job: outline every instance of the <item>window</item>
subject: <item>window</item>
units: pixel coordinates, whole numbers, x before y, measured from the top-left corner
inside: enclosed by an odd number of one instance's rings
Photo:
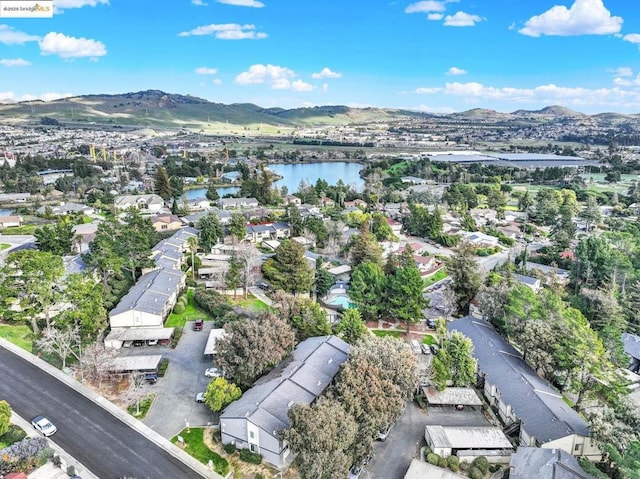
[[[166,230],[168,227],[168,225],[163,224],[162,226],[161,224],[161,229],[164,230]]]
[[[259,447],[255,444],[249,444],[251,452],[258,453],[259,453]]]
[[[250,439],[254,439],[255,438],[255,434],[254,431],[250,431],[249,434]]]

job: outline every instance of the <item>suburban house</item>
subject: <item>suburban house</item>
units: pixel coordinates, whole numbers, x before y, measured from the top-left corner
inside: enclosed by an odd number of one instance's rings
[[[308,204],[302,204],[299,208],[299,212],[302,218],[313,217],[322,217],[322,214],[319,207],[320,206]]]
[[[70,214],[83,214],[90,215],[94,213],[94,208],[90,206],[76,203],[66,202],[68,203],[62,203],[56,206],[42,206],[35,211],[39,215],[43,215],[50,211],[52,215],[58,216],[62,216]]]
[[[575,457],[561,449],[554,449],[527,447],[519,447],[515,453],[511,456],[509,475],[509,479],[530,479],[535,477],[537,479],[593,479],[581,467]]]
[[[121,300],[116,307],[109,312],[110,328],[143,327],[161,327],[174,306],[180,293],[185,286],[186,276],[182,271],[165,268],[153,270],[143,275]]]
[[[508,463],[510,457],[513,450],[513,446],[500,427],[463,427],[428,425],[425,428],[425,438],[427,446],[435,453],[443,457],[448,457],[455,454],[461,462],[471,462],[478,456],[485,456],[491,463]]]
[[[404,176],[400,178],[403,184],[404,183],[414,185],[421,185],[429,183],[426,179],[420,178],[413,176]]]
[[[211,208],[211,201],[206,198],[201,197],[189,199],[187,203],[187,207],[189,211],[193,211],[206,210]]]
[[[424,461],[417,459],[412,459],[409,468],[405,474],[404,479],[466,479],[467,476],[463,476],[455,473],[447,469],[432,465]]]
[[[288,238],[290,233],[289,223],[284,222],[278,222],[274,223],[251,225],[246,226],[246,233],[245,240],[255,243],[259,243],[266,240],[281,239]]]
[[[513,274],[513,278],[520,284],[528,287],[537,293],[541,290],[542,286],[540,279],[533,277],[517,274]]]
[[[289,427],[288,411],[295,404],[312,404],[331,383],[340,366],[348,357],[349,345],[336,336],[323,336],[309,338],[301,342],[292,353],[269,373],[260,379],[239,399],[231,403],[219,416],[222,444],[234,443],[240,449],[247,448],[262,455],[265,461],[279,468],[285,468],[292,462],[293,458],[288,444],[278,438],[278,432]]]
[[[14,227],[18,227],[22,225],[23,219],[21,216],[0,216],[0,228]]]
[[[32,195],[29,193],[0,193],[0,203],[24,203],[32,200]]]
[[[367,203],[363,200],[359,199],[356,199],[352,201],[345,201],[343,205],[345,209],[346,208],[350,208],[355,207],[361,209],[363,209],[367,207]]]
[[[398,236],[401,234],[402,228],[402,223],[391,218],[386,218],[386,222],[390,227],[394,235]]]
[[[142,210],[147,210],[150,212],[159,212],[164,206],[164,200],[159,195],[153,194],[145,194],[143,195],[122,195],[114,197],[114,207],[118,210],[127,210],[133,207]]]
[[[297,196],[288,194],[284,198],[284,203],[288,205],[292,204],[294,205],[298,205],[298,206],[302,204],[302,200],[298,197]]]
[[[622,339],[625,353],[629,356],[629,364],[628,369],[635,373],[640,373],[640,337],[630,333],[622,333]]]
[[[499,241],[498,237],[491,236],[481,232],[471,232],[461,231],[460,234],[463,238],[465,240],[475,246],[480,247],[493,247],[498,245]]]
[[[183,226],[182,222],[178,216],[171,214],[159,214],[152,217],[151,220],[154,228],[157,232],[177,230]]]
[[[470,317],[466,317],[450,322],[447,326],[449,331],[459,331],[471,339],[474,345],[474,356],[478,363],[478,377],[483,386],[485,396],[494,411],[507,427],[506,431],[513,434],[518,434],[518,445],[556,449],[562,449],[577,457],[586,457],[591,460],[600,460],[601,452],[590,438],[588,424],[564,400],[562,394],[547,381],[539,377],[523,359],[521,354],[503,338],[498,333],[488,322]]]
[[[256,208],[259,206],[259,202],[254,198],[222,198],[217,201],[218,207],[224,210],[230,209],[247,208]]]
[[[537,263],[527,262],[525,266],[526,270],[530,272],[536,271],[543,274],[545,278],[546,285],[555,281],[561,284],[568,284],[570,279],[568,270],[563,269]]]
[[[335,201],[325,196],[319,199],[320,206],[321,205],[324,207],[331,207],[335,206]]]

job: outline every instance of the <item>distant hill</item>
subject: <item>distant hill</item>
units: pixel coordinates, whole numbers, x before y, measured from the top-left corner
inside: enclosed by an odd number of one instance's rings
[[[0,104],[0,121],[18,122],[22,121],[37,122],[45,116],[49,122],[57,121],[69,124],[101,124],[159,128],[191,128],[204,129],[212,125],[226,125],[244,128],[262,126],[270,126],[272,131],[282,128],[379,122],[389,122],[400,119],[437,117],[432,114],[408,110],[385,108],[356,108],[340,105],[288,109],[280,108],[265,108],[249,103],[222,104],[189,95],[173,94],[157,90],[148,90],[137,92],[110,95],[104,94],[77,96],[48,102],[33,101],[5,104]],[[609,125],[640,119],[639,115],[623,115],[615,113],[605,113],[589,116],[558,105],[536,110],[518,110],[511,113],[498,112],[493,110],[478,108],[463,112],[436,116],[467,121],[512,122],[520,123],[578,119],[582,118]]]
[[[182,126],[199,128],[215,122],[244,126],[263,124],[279,127],[292,127],[313,124],[323,124],[354,123],[407,117],[426,116],[422,113],[393,109],[353,108],[342,106],[326,106],[310,108],[285,109],[279,108],[263,108],[251,103],[222,104],[189,95],[172,94],[157,90],[149,90],[132,93],[109,95],[89,95],[65,98],[49,102],[33,101],[8,104],[0,104],[0,120],[10,119],[37,121],[43,116],[64,122],[88,122],[157,127],[178,127]]]

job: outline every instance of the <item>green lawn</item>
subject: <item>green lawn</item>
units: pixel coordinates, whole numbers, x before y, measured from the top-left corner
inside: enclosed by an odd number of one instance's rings
[[[430,345],[435,344],[437,344],[437,341],[432,334],[427,334],[423,336],[422,343]]]
[[[184,312],[180,314],[171,313],[166,322],[164,327],[183,327],[187,321],[192,321],[199,318],[203,318],[205,321],[213,319],[196,305],[193,299],[194,291],[190,288],[187,293],[188,302]]]
[[[152,394],[141,400],[138,407],[135,403],[127,407],[127,412],[134,417],[140,420],[145,417],[153,402],[155,396]],[[139,414],[136,413],[139,411]]]
[[[193,457],[205,465],[211,460],[215,471],[219,474],[225,476],[229,470],[229,465],[226,459],[221,456],[207,447],[203,440],[204,428],[191,428],[182,430],[179,434],[170,440],[174,443],[178,443],[178,436],[181,436],[184,440],[185,445],[184,450]]]
[[[403,337],[406,333],[406,331],[396,330],[387,330],[375,329],[371,331],[373,332],[373,334],[379,337],[390,337],[399,338]]]
[[[10,248],[11,246],[11,244],[5,243],[0,243],[0,250],[4,250]]]
[[[448,274],[446,268],[445,269],[444,267],[439,270],[432,276],[424,279],[424,287],[426,288],[431,285],[446,278]]]
[[[29,352],[32,352],[32,331],[27,325],[16,325],[0,324],[0,337],[1,337],[16,345]]]
[[[36,225],[25,225],[21,226],[5,228],[0,229],[0,234],[7,235],[7,236],[12,235],[32,235],[37,227]]]
[[[230,298],[232,303],[233,304],[242,308],[253,311],[257,312],[268,311],[272,311],[272,308],[267,305],[257,298],[251,295],[248,295],[247,299],[241,298],[236,299]]]

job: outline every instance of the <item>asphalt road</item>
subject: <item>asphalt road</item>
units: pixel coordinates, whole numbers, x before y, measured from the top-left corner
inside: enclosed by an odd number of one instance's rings
[[[200,478],[200,475],[105,410],[45,372],[28,362],[0,347],[0,398],[8,401],[15,412],[28,420],[38,415],[44,415],[57,426],[58,431],[52,438],[56,443],[101,479],[118,479],[126,476],[137,479]]]

